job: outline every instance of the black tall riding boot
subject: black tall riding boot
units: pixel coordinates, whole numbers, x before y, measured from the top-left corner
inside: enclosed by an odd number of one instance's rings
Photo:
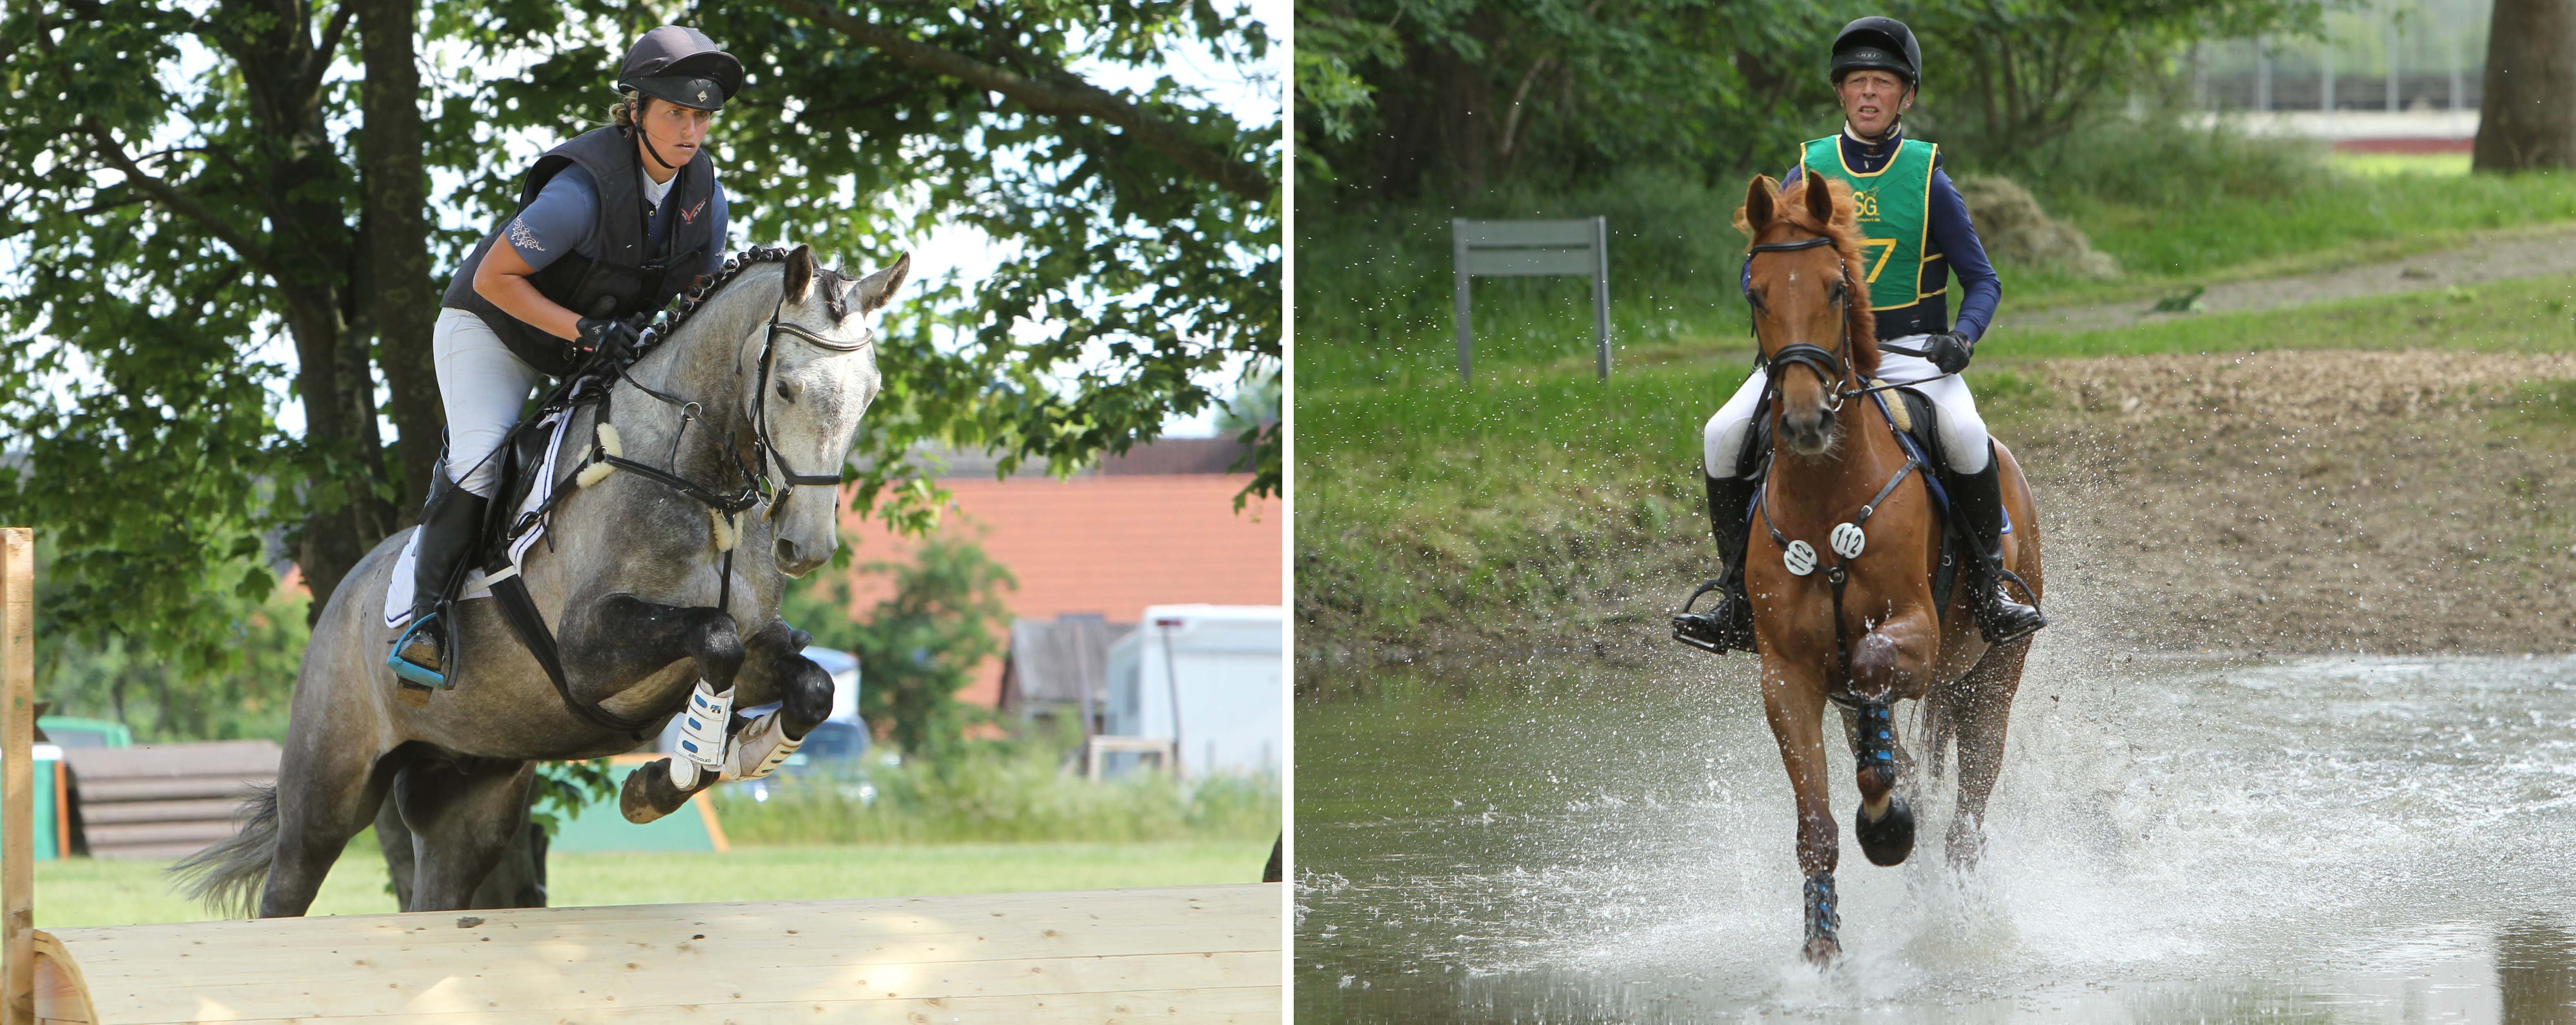
[[[1955,486],[1952,490],[1957,512],[1963,517],[1976,551],[1969,564],[1972,607],[1980,632],[1990,644],[2000,645],[2025,637],[2049,624],[2038,608],[2015,600],[2005,589],[2002,553],[2003,502],[2000,489],[2000,463],[1990,442],[1987,466],[1976,474],[1953,474]]]
[[[1721,578],[1704,583],[1685,603],[1685,611],[1672,615],[1673,638],[1691,646],[1722,655],[1731,650],[1751,651],[1754,646],[1754,623],[1744,583],[1744,564],[1749,528],[1747,518],[1752,500],[1761,483],[1758,477],[1729,478],[1705,477],[1713,534],[1721,559]],[[1719,592],[1718,602],[1705,612],[1688,612],[1690,603],[1713,589]]]
[[[448,629],[440,610],[449,590],[460,578],[460,567],[476,546],[489,500],[448,482],[442,468],[434,477],[431,496],[423,509],[416,558],[410,627],[399,637],[388,663],[401,678],[416,684],[443,689],[450,687],[443,655]]]

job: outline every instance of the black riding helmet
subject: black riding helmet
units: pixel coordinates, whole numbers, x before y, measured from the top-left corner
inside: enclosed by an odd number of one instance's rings
[[[741,63],[698,29],[667,25],[645,32],[626,53],[617,86],[685,107],[709,111],[719,110],[726,100],[741,93],[745,75]]]
[[[1920,89],[1921,54],[1915,36],[1905,24],[1892,18],[1872,15],[1852,21],[1839,32],[1833,43],[1829,79],[1836,87],[1849,72],[1865,69],[1884,70],[1896,74],[1911,88]]]

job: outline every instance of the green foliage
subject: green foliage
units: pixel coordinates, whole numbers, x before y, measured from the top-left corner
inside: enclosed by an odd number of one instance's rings
[[[852,617],[849,577],[834,572],[810,577],[791,588],[782,606],[782,616],[813,636],[816,644],[852,652],[862,667],[860,714],[905,752],[937,764],[951,760],[976,712],[956,699],[957,692],[971,682],[971,673],[986,659],[1000,653],[1010,618],[999,592],[1018,586],[1010,572],[969,541],[937,535],[924,541],[910,564],[869,563],[865,570],[893,574],[895,594],[863,615]]]
[[[530,818],[548,836],[554,836],[563,824],[598,802],[614,797],[622,784],[623,774],[613,771],[605,758],[585,761],[539,763],[532,786]]]
[[[1825,71],[1833,32],[1865,13],[1893,15],[1917,30],[1926,66],[1926,86],[1910,118],[1935,136],[2012,150],[2042,144],[2133,95],[2147,96],[2170,80],[2179,50],[2193,39],[2313,28],[2323,5],[2319,0],[1914,0],[1889,3],[1669,0],[1609,8],[1568,0],[1505,4],[1468,0],[1325,0],[1299,4],[1297,128],[1301,163],[1329,199],[1464,196],[1516,182],[1553,190],[1595,186],[1643,166],[1724,179],[1786,161],[1796,141],[1832,130],[1835,106]]]
[[[1275,778],[1223,775],[1184,786],[1158,773],[1132,772],[1112,780],[1085,780],[1067,771],[1070,747],[1054,736],[1023,740],[968,742],[935,766],[912,760],[889,766],[872,753],[860,778],[776,777],[767,801],[755,801],[739,786],[716,791],[718,814],[734,842],[760,844],[1022,842],[1129,842],[1226,839],[1265,842],[1281,829],[1281,794]]]
[[[308,632],[305,596],[284,594],[244,595],[241,589],[210,589],[190,617],[207,631],[189,639],[188,649],[219,649],[230,657],[169,658],[156,655],[138,634],[154,624],[119,621],[104,633],[86,633],[60,628],[65,591],[78,587],[77,577],[53,572],[55,547],[40,537],[38,546],[36,692],[58,714],[111,719],[133,728],[138,743],[281,737]],[[254,564],[224,563],[216,571],[226,579],[263,571]]]

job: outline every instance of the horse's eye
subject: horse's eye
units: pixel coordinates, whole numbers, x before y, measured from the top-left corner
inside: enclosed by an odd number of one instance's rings
[[[796,400],[796,389],[792,387],[790,382],[782,380],[777,383],[776,389],[780,398],[792,403]]]

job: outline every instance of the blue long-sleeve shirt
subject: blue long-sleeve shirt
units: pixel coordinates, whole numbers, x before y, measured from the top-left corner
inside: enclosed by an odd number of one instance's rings
[[[1969,217],[1963,200],[1936,155],[1927,204],[1927,241],[1918,293],[1944,290],[1949,276],[1956,275],[1962,294],[1955,326],[1949,321],[1947,294],[1924,299],[1912,308],[1882,312],[1877,319],[1879,337],[1884,340],[1920,333],[1957,330],[1973,345],[1991,325],[2000,297],[2000,282]],[[1844,159],[1849,167],[1865,173],[1879,170],[1889,162],[1904,137],[1901,123],[1876,144],[1862,141],[1846,130],[1838,136]],[[1783,188],[1800,178],[1800,168],[1793,166],[1782,179]],[[1749,290],[1750,259],[1743,269],[1743,287]]]

